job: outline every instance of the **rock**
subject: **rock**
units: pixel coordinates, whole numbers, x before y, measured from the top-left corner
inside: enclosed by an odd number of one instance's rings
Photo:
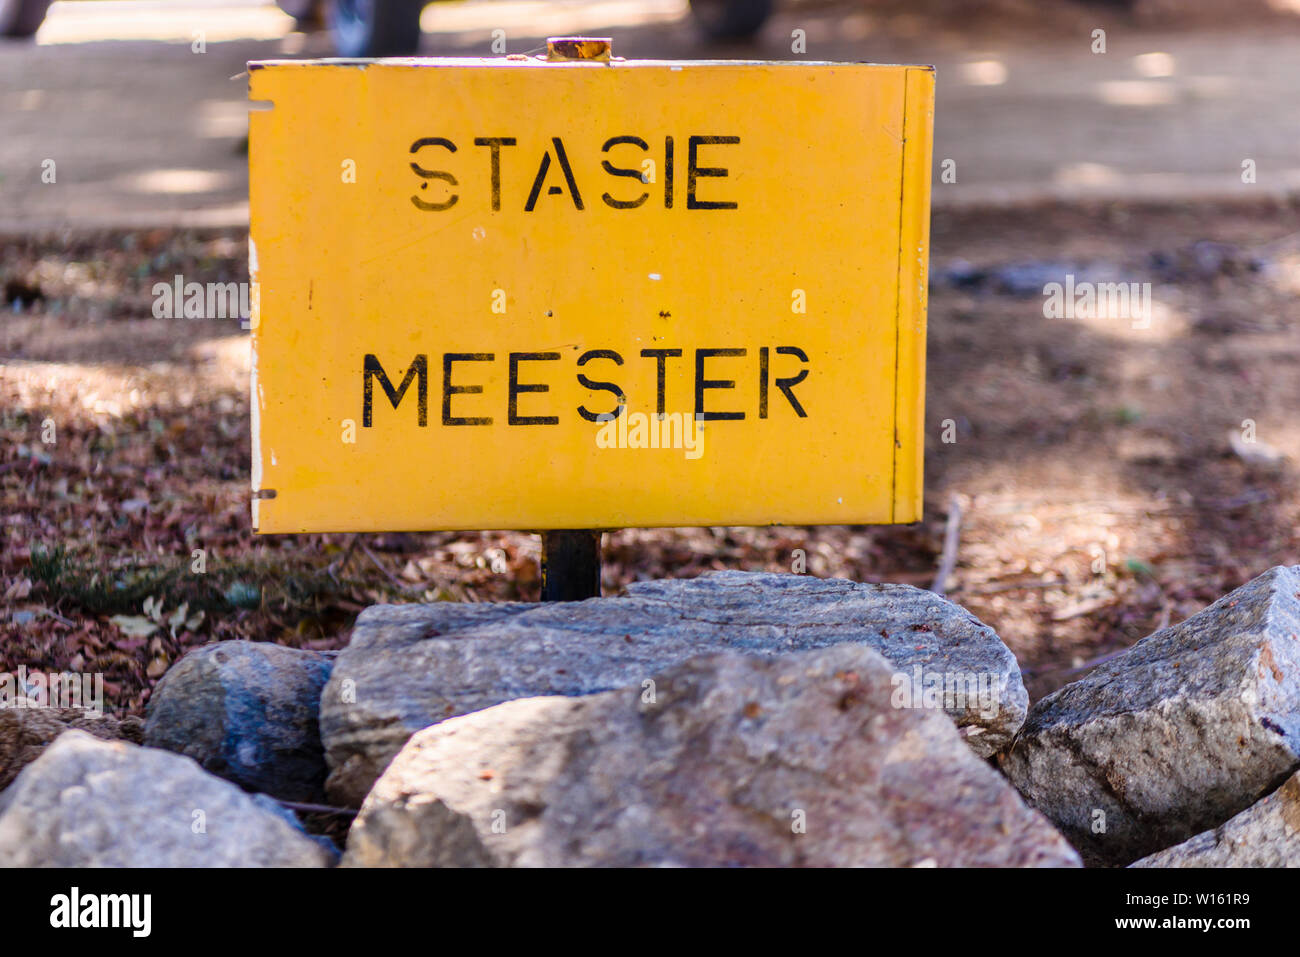
[[[143,725],[139,718],[133,716],[121,717],[73,708],[20,707],[12,705],[0,709],[0,790],[8,787],[22,769],[34,760],[67,729],[78,729],[104,740],[123,739],[138,743],[142,740]]]
[[[364,824],[354,823],[349,833],[349,847],[341,866],[370,868],[419,867],[435,866],[432,861],[447,862],[457,867],[493,867],[496,862],[485,846],[469,816],[451,810],[442,801],[418,796],[411,800],[400,794],[385,802],[377,802],[369,807]],[[520,699],[526,701],[572,699]]]
[[[1300,567],[1275,567],[1181,624],[1158,631],[1086,676],[1036,703],[1009,753],[1000,758],[1002,769],[1029,802],[1053,820],[1091,863],[1125,864],[1223,823],[1278,786],[1300,762]]]
[[[894,706],[894,667],[864,643],[847,643],[775,657],[724,653],[694,658],[626,688],[579,698],[553,696],[516,700],[440,723],[416,734],[377,781],[349,835],[344,865],[450,866],[490,864],[501,866],[1078,866],[1078,856],[1041,816],[1027,808],[994,768],[971,752],[947,717],[933,710]]]
[[[1289,778],[1279,789],[1214,830],[1206,831],[1180,844],[1139,860],[1132,867],[1204,868],[1238,867],[1300,867],[1300,773]]]
[[[263,795],[248,795],[234,785],[206,773],[190,759],[161,750],[99,740],[75,729],[62,735],[0,795],[0,867],[166,867],[326,866],[334,860],[327,847],[300,830],[292,814]]]
[[[318,724],[319,700],[332,666],[333,655],[250,641],[224,641],[193,650],[172,667],[157,685],[148,705],[144,743],[189,756],[209,771],[249,789],[292,801],[323,802],[326,768]]]
[[[631,584],[628,596],[571,603],[379,605],[363,612],[322,696],[321,731],[331,772],[326,788],[332,800],[356,807],[384,768],[413,732],[445,719],[522,697],[589,694],[637,683],[651,673],[701,653],[731,650],[768,656],[847,643],[874,647],[897,665],[907,688],[948,678],[976,680],[980,694],[955,694],[933,703],[948,710],[977,754],[986,758],[1007,745],[1024,719],[1028,700],[1014,657],[993,631],[957,605],[911,586],[862,584],[794,575],[723,572],[692,579]]]

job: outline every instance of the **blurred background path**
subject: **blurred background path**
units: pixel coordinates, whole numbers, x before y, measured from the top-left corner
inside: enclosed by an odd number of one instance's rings
[[[1222,25],[1142,28],[1106,5],[1073,8],[1027,27],[898,13],[842,2],[782,8],[754,44],[721,47],[698,39],[684,0],[472,0],[430,5],[423,16],[425,54],[488,55],[493,29],[506,29],[508,53],[537,51],[548,34],[582,32],[615,37],[615,54],[628,57],[792,59],[791,32],[805,30],[808,59],[934,63],[939,75],[935,163],[936,207],[1056,198],[1154,199],[1278,195],[1300,188],[1300,62],[1294,54],[1300,23],[1246,18],[1226,33]],[[69,0],[55,4],[35,43],[0,42],[0,231],[19,232],[66,226],[241,225],[247,218],[245,63],[248,59],[331,55],[326,35],[295,33],[293,20],[262,0]],[[57,188],[41,182],[42,163],[56,161]],[[1093,53],[1092,30],[1106,29],[1106,53]],[[956,183],[940,183],[944,159],[955,161]],[[1242,184],[1242,162],[1256,163],[1257,183]]]

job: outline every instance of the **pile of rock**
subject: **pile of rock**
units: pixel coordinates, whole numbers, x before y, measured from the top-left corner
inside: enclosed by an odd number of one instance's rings
[[[1251,808],[1300,769],[1300,568],[1279,565],[1182,623],[1155,633],[1080,679],[1035,704],[1011,749],[1000,760],[1001,769],[1031,804],[1048,816],[1092,864],[1126,864],[1198,835],[1185,846],[1147,863],[1213,864],[1229,853],[1214,834],[1199,834],[1224,825],[1241,811],[1249,819],[1233,823],[1233,835],[1270,827],[1274,806]],[[1300,833],[1279,828],[1276,852],[1300,864]],[[1288,799],[1279,791],[1273,803],[1289,809]],[[1279,810],[1281,826],[1289,816]]]
[[[350,645],[336,656],[243,642],[216,643],[181,659],[154,691],[141,747],[68,730],[52,746],[8,747],[0,713],[0,757],[28,765],[0,796],[0,863],[322,866],[338,857],[329,841],[308,836],[277,800],[360,807],[341,858],[345,866],[727,865],[1076,866],[1082,862],[1151,866],[1300,863],[1300,704],[1300,570],[1277,567],[1186,622],[1156,634],[1030,709],[1016,660],[994,632],[957,605],[917,588],[735,572],[633,585],[627,596],[566,604],[375,606],[359,617]]]
[[[688,580],[633,583],[626,597],[560,604],[476,604],[384,605],[371,607],[359,616],[350,644],[340,654],[321,701],[320,725],[331,772],[326,786],[333,800],[356,806],[413,733],[438,722],[520,698],[554,695],[573,696],[640,686],[661,671],[697,656],[724,652],[771,657],[847,645],[876,650],[904,673],[979,679],[984,693],[955,696],[946,709],[975,753],[986,758],[1006,747],[1024,720],[1028,699],[1015,658],[993,631],[957,605],[911,586],[862,584],[792,575],[722,572]]]

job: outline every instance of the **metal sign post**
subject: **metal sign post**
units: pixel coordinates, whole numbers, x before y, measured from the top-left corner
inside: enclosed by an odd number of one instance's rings
[[[541,601],[577,601],[601,595],[601,532],[589,530],[556,530],[542,533],[541,576]]]

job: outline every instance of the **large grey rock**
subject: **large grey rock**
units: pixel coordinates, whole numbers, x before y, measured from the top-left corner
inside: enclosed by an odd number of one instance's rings
[[[1124,864],[1219,825],[1275,788],[1300,762],[1300,568],[1275,567],[1183,623],[1152,634],[1121,655],[1036,703],[1010,752],[1001,758],[1001,767],[1027,800],[1053,820],[1092,863]]]
[[[1135,862],[1132,867],[1213,868],[1230,867],[1300,867],[1300,775],[1294,775],[1270,795],[1215,829],[1201,833],[1182,843]]]
[[[205,646],[187,654],[163,676],[149,699],[144,744],[190,756],[206,769],[246,788],[289,800],[317,802],[324,801],[325,761],[318,726],[319,698],[331,671],[333,655],[250,641],[226,641]]]
[[[903,585],[873,585],[792,575],[722,572],[691,580],[645,582],[629,586],[629,596],[556,604],[477,604],[379,605],[363,612],[322,696],[321,731],[331,771],[326,789],[334,800],[355,806],[412,733],[439,721],[521,697],[588,694],[636,683],[653,672],[702,653],[731,650],[768,656],[847,643],[878,649],[899,668],[901,692],[948,678],[979,681],[984,694],[932,695],[929,704],[947,709],[977,755],[987,757],[1007,745],[1025,717],[1028,700],[1015,659],[995,633],[964,609],[929,592]]]
[[[1043,818],[1028,808],[995,769],[972,753],[948,718],[933,710],[894,707],[894,667],[865,644],[843,644],[774,658],[725,653],[695,658],[626,688],[581,698],[551,697],[520,699],[441,723],[415,734],[376,784],[349,833],[345,866],[717,866],[1078,866],[1078,855]]]
[[[69,729],[76,729],[105,740],[128,740],[136,744],[142,740],[143,724],[138,717],[101,714],[82,709],[12,706],[0,708],[0,791],[9,786],[23,768],[34,760],[61,735]]]
[[[324,844],[301,831],[292,815],[265,796],[247,794],[234,785],[205,772],[190,759],[161,750],[99,740],[74,729],[63,734],[0,795],[0,867],[160,867],[327,866],[334,858]]]

